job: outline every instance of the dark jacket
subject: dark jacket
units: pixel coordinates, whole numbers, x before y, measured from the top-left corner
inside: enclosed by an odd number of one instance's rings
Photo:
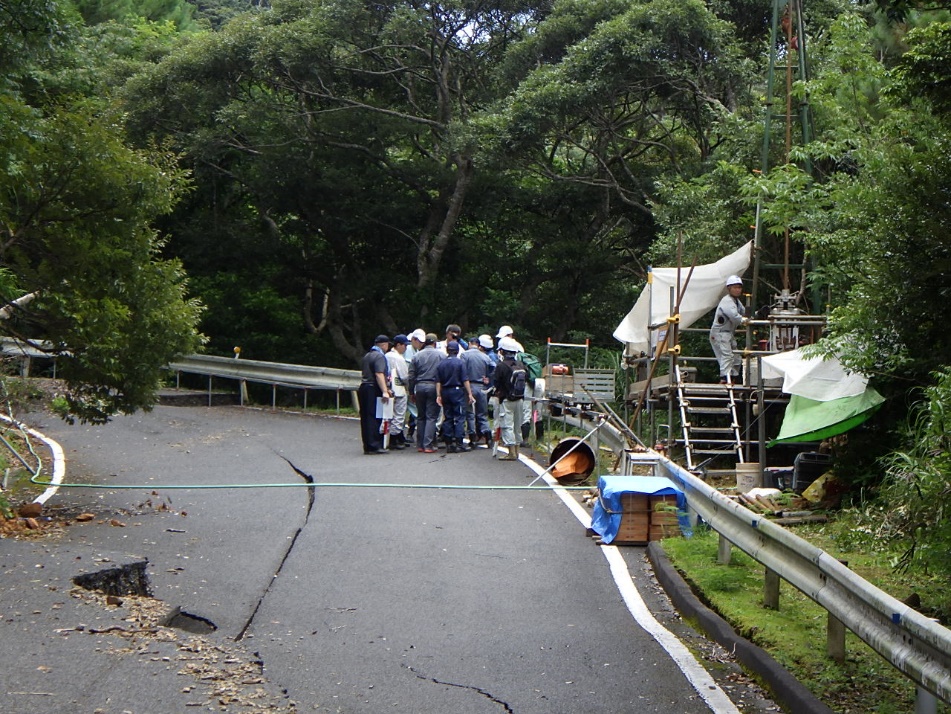
[[[509,392],[510,379],[512,374],[513,369],[517,366],[522,369],[525,369],[524,364],[512,357],[508,357],[497,364],[494,374],[494,384],[496,396],[501,400],[517,400],[524,397],[510,397]]]

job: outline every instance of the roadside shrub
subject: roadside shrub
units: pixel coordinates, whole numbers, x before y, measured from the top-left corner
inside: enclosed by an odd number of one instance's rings
[[[893,452],[882,460],[886,471],[880,495],[884,506],[879,536],[896,540],[903,547],[895,565],[901,569],[918,569],[931,574],[951,575],[951,520],[948,516],[951,509],[951,369],[934,373],[935,384],[924,389],[924,399],[913,408],[904,434],[908,449]]]

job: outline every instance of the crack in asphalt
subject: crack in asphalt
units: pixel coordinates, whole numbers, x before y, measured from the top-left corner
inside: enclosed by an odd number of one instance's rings
[[[235,641],[242,641],[251,626],[264,600],[268,594],[274,582],[279,576],[295,545],[298,538],[307,524],[316,500],[316,493],[314,488],[307,488],[308,503],[303,524],[296,529],[278,566],[270,581],[262,593],[248,619],[235,638]],[[278,454],[306,483],[311,484],[315,483],[314,477],[299,468],[285,456]]]
[[[514,714],[514,710],[510,707],[508,703],[494,696],[487,691],[479,687],[444,681],[423,675],[411,666],[403,665],[419,679],[441,685],[473,691],[485,697],[494,703],[501,705],[508,714]]]

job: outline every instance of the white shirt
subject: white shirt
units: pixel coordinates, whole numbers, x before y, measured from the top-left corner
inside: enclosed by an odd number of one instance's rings
[[[407,390],[406,386],[408,382],[409,365],[403,355],[399,353],[395,348],[386,353],[386,358],[390,368],[391,376],[393,383],[393,391],[394,397],[403,397],[407,396]]]

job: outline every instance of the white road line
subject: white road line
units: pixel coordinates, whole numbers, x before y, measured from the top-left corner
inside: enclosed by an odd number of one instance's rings
[[[15,426],[46,444],[50,449],[52,456],[53,466],[50,480],[52,485],[48,486],[41,495],[34,499],[35,503],[43,504],[58,491],[58,484],[62,483],[65,475],[65,458],[63,450],[59,444],[46,436],[0,413],[0,419]]]
[[[617,547],[603,544],[600,548],[607,560],[613,577],[624,602],[637,623],[658,642],[676,664],[701,698],[715,714],[740,714],[740,711],[706,670],[680,640],[656,620],[637,590],[629,571],[627,565]],[[544,472],[543,468],[526,456],[520,460],[541,476],[586,529],[591,527],[591,515],[574,498],[571,493],[562,488],[554,478]]]

